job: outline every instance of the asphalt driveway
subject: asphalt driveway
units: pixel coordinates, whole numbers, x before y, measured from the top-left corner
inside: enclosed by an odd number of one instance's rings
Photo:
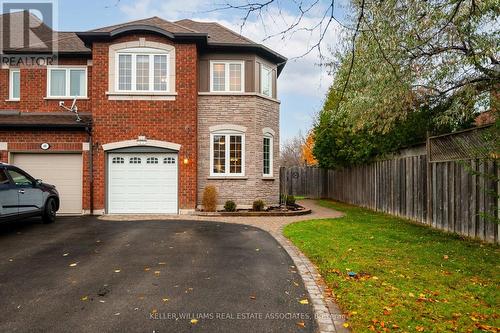
[[[54,225],[43,225],[34,220],[0,226],[0,332],[50,331],[55,332],[213,332],[312,332],[316,329],[311,305],[299,303],[308,296],[289,256],[269,234],[254,227],[224,223],[191,221],[143,221],[125,222],[100,221],[92,217],[60,218]]]

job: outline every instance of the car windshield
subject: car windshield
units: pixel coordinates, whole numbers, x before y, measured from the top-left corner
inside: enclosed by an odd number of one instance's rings
[[[32,181],[25,175],[13,170],[10,170],[8,171],[15,184],[19,186],[28,185],[32,185]]]

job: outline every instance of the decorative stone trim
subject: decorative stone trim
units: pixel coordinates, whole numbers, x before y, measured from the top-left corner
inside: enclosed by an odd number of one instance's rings
[[[110,143],[101,145],[104,151],[117,149],[124,148],[139,146],[156,147],[169,149],[179,151],[182,145],[174,143],[165,141],[153,140],[149,140],[140,136],[137,140],[129,140]]]
[[[298,272],[299,272],[310,297],[319,329],[319,333],[347,333],[351,331],[344,327],[345,320],[345,316],[332,299],[325,299],[326,285],[316,268],[302,252],[291,243],[283,234],[283,227],[281,227],[277,233],[271,233],[273,236],[287,252],[294,262]]]
[[[90,146],[88,142],[84,142],[83,144],[82,142],[82,151],[88,151],[90,150]]]
[[[239,132],[245,133],[247,131],[247,127],[242,126],[233,124],[223,124],[219,125],[209,126],[209,132],[213,132],[227,130],[233,130]]]
[[[105,92],[109,100],[152,100],[175,101],[177,93],[171,93],[165,94],[157,93],[159,94],[149,93],[129,93]]]
[[[8,149],[8,143],[6,142],[0,142],[0,150],[2,150],[7,151]]]
[[[272,101],[276,103],[281,104],[281,101],[277,99],[261,94],[252,92],[198,92],[198,95],[203,96],[251,96],[258,97]]]
[[[276,136],[275,131],[272,129],[268,127],[266,127],[262,129],[262,133],[265,134],[270,134],[274,137]]]

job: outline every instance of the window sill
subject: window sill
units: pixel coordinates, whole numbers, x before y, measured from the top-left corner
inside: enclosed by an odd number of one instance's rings
[[[162,100],[173,101],[176,99],[177,93],[172,93],[150,92],[105,92],[109,100]]]
[[[271,176],[263,176],[261,179],[264,181],[275,181],[276,179],[275,177]]]
[[[20,102],[20,99],[6,99],[5,102]]]
[[[203,96],[254,96],[269,100],[280,104],[280,100],[264,95],[259,93],[251,92],[198,92],[198,95]]]
[[[52,97],[44,97],[44,100],[71,100],[75,99],[75,97],[63,96],[58,97],[54,97],[50,96]],[[76,100],[87,100],[90,98],[86,97],[76,97]]]
[[[209,180],[248,180],[248,177],[244,176],[210,176],[206,178]]]

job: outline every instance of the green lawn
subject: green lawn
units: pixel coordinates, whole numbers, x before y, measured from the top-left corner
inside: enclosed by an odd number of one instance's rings
[[[421,331],[430,332],[457,331],[462,332],[487,330],[497,333],[500,326],[500,247],[493,245],[488,245],[464,239],[412,223],[406,220],[344,204],[327,201],[319,201],[320,205],[344,212],[345,216],[341,218],[299,222],[285,227],[284,234],[290,239],[318,266],[321,274],[333,292],[341,309],[348,315],[348,323],[354,332],[373,331]],[[357,272],[355,278],[349,277],[348,272]]]

